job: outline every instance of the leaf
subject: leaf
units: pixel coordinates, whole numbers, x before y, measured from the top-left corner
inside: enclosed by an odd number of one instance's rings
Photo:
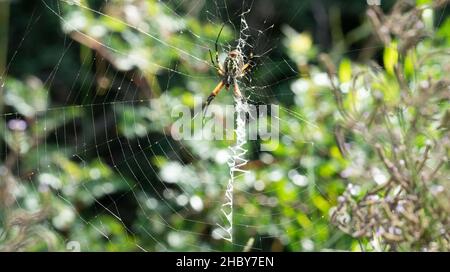
[[[389,75],[394,75],[394,69],[398,62],[398,57],[397,42],[393,41],[390,45],[386,47],[384,51],[383,58],[384,66]]]
[[[99,20],[105,26],[111,31],[114,32],[122,32],[127,29],[127,25],[119,20],[111,17],[105,16],[101,16]]]
[[[352,72],[351,61],[348,59],[346,58],[342,60],[339,67],[339,79],[342,83],[349,82],[352,78]]]
[[[12,78],[8,78],[6,81],[5,104],[9,105],[17,110],[17,112],[27,117],[33,118],[41,112],[46,111],[47,107],[47,91],[42,85],[39,79],[34,77],[30,77],[26,79],[27,84],[22,83],[22,82]]]
[[[319,209],[322,213],[326,214],[330,208],[330,206],[328,202],[322,196],[318,195],[314,195],[312,198],[312,201],[315,207]]]
[[[432,2],[432,0],[416,0],[416,2],[417,6],[431,4]]]
[[[438,31],[437,30],[437,35],[439,38],[446,39],[447,43],[450,43],[450,18],[447,18],[443,24],[442,22],[442,24]]]
[[[309,218],[304,214],[301,212],[299,212],[297,216],[297,222],[305,229],[310,229],[313,225],[313,224]]]
[[[414,73],[415,69],[414,71],[415,54],[412,50],[406,57],[404,63],[404,67],[405,75],[408,79],[409,78],[413,77]]]

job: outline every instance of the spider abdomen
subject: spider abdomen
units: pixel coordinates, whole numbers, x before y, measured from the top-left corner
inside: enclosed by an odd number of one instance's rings
[[[242,70],[244,65],[244,60],[242,55],[239,51],[235,50],[232,50],[228,55],[224,62],[224,72],[227,86],[231,85],[236,78],[240,78],[242,74]]]

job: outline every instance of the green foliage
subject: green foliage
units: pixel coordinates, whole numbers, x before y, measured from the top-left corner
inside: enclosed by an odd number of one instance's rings
[[[382,24],[382,28],[377,30],[379,37],[384,37],[384,70],[371,67],[360,67],[350,92],[343,92],[342,84],[334,89],[336,101],[345,100],[350,94],[365,90],[367,98],[357,101],[358,110],[344,103],[341,107],[342,119],[339,125],[339,141],[341,148],[361,171],[353,169],[345,176],[350,182],[345,192],[339,198],[339,205],[332,210],[332,219],[341,229],[355,237],[369,242],[363,247],[368,250],[417,251],[449,251],[449,205],[442,199],[448,199],[448,182],[449,168],[444,166],[448,161],[449,148],[448,121],[445,117],[449,109],[448,99],[449,79],[444,68],[450,59],[448,47],[441,39],[427,39],[420,41],[414,38],[421,35],[424,17],[414,17],[412,14],[433,12],[430,10],[399,3],[391,14],[383,19],[380,10],[374,12],[380,16],[369,18]],[[389,34],[394,39],[405,34],[397,30],[412,24],[416,25],[407,40],[403,39],[404,49],[399,51],[397,42],[390,42]],[[391,20],[410,14],[410,19],[418,22]],[[330,76],[334,69],[331,63],[325,61]],[[362,154],[366,158],[362,161],[357,158]],[[360,186],[367,187],[361,195]]]
[[[313,31],[298,32],[292,26],[283,26],[279,34],[282,38],[272,59],[260,59],[270,64],[254,72],[255,78],[299,71],[296,75],[286,80],[262,78],[272,86],[273,102],[280,105],[280,141],[250,141],[248,173],[240,176],[235,185],[234,205],[235,245],[213,236],[229,174],[227,151],[234,141],[220,140],[214,141],[200,140],[176,141],[169,132],[176,118],[171,111],[182,104],[195,111],[198,96],[206,97],[217,83],[216,70],[210,66],[208,49],[214,50],[214,43],[222,24],[194,15],[178,15],[177,10],[161,1],[137,1],[109,1],[98,7],[91,1],[79,1],[80,5],[59,2],[57,6],[42,6],[50,18],[59,18],[63,33],[78,46],[59,45],[71,58],[61,66],[73,71],[64,77],[53,71],[45,81],[36,76],[8,75],[1,96],[0,141],[0,250],[13,251],[70,250],[69,245],[74,241],[85,251],[147,251],[242,250],[247,241],[254,241],[253,248],[274,251],[362,250],[448,250],[448,173],[449,72],[450,20],[446,18],[437,30],[433,25],[433,10],[442,7],[429,1],[416,1],[417,6],[404,10],[396,6],[385,20],[380,20],[381,9],[369,14],[373,28],[366,22],[340,37],[333,37],[332,48],[325,49],[318,45]],[[345,51],[356,44],[373,43],[372,30],[383,46],[357,57]],[[232,42],[238,33],[227,23],[218,43]],[[216,103],[232,102],[230,93],[217,97]],[[272,151],[258,151],[259,144],[271,144]],[[396,213],[399,201],[404,203],[402,213]],[[45,70],[42,60],[32,64]],[[318,52],[331,51],[331,58]],[[330,6],[331,16],[339,9]],[[264,94],[251,94],[263,100]]]

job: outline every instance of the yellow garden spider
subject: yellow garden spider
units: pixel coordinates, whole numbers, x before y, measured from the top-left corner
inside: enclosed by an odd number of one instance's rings
[[[222,26],[215,43],[215,62],[213,56],[211,50],[209,50],[211,61],[213,65],[216,69],[221,78],[221,80],[214,89],[208,97],[206,101],[205,110],[211,102],[225,86],[227,91],[232,84],[234,88],[234,96],[240,99],[244,99],[238,85],[237,80],[245,76],[252,66],[252,61],[253,55],[251,52],[247,63],[245,63],[243,54],[240,48],[235,49],[229,52],[222,65],[219,61],[218,44],[219,37],[224,27]]]

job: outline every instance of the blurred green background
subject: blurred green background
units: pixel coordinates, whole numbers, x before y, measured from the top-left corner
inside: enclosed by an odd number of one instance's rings
[[[73,250],[92,251],[199,251],[228,250],[299,251],[376,249],[370,235],[360,236],[345,233],[331,222],[331,213],[350,182],[358,184],[356,198],[360,198],[378,183],[365,173],[382,167],[374,149],[357,135],[344,137],[350,144],[360,147],[355,156],[344,156],[336,131],[341,112],[332,90],[333,86],[320,59],[323,51],[337,68],[336,74],[340,83],[351,82],[359,72],[374,67],[381,71],[377,78],[387,106],[402,94],[393,71],[398,63],[411,63],[402,54],[380,42],[366,14],[370,1],[353,0],[327,1],[280,1],[258,0],[252,2],[212,0],[176,1],[130,0],[30,1],[0,1],[0,215],[0,249],[17,251]],[[226,52],[239,34],[241,13],[248,10],[244,17],[250,28],[248,41],[256,55],[268,52],[255,60],[256,64],[249,79],[242,86],[252,103],[280,105],[280,145],[271,152],[260,152],[261,140],[248,142],[248,174],[239,177],[235,185],[234,204],[234,244],[214,236],[228,179],[227,152],[233,141],[176,141],[170,136],[171,110],[180,104],[194,109],[194,97],[206,98],[220,79],[209,62],[209,53],[223,24],[225,28],[219,40],[219,52]],[[450,43],[449,9],[440,5],[429,9],[431,16],[419,16],[419,22],[428,23],[429,34],[412,46],[418,56],[448,50]],[[447,84],[449,68],[443,61],[423,64],[423,70],[405,70],[405,78],[414,82],[431,79]],[[433,123],[418,123],[428,132],[414,140],[413,152],[424,153],[426,139],[449,139],[446,120],[441,130]],[[361,96],[353,97],[350,90],[343,103],[346,109],[355,107],[368,114],[378,104]],[[443,217],[448,214],[448,165],[441,167],[444,178],[433,180],[433,185],[443,186],[444,193],[436,196],[444,202]],[[432,111],[438,124],[448,111],[448,98],[436,95],[439,108]],[[429,244],[415,241],[391,250],[419,250]],[[214,104],[233,104],[231,93],[224,92],[214,100]],[[445,222],[438,228],[448,236],[446,221],[430,216],[430,222]],[[382,1],[381,10],[388,12],[397,1]],[[430,5],[435,1],[412,1],[419,7]]]

